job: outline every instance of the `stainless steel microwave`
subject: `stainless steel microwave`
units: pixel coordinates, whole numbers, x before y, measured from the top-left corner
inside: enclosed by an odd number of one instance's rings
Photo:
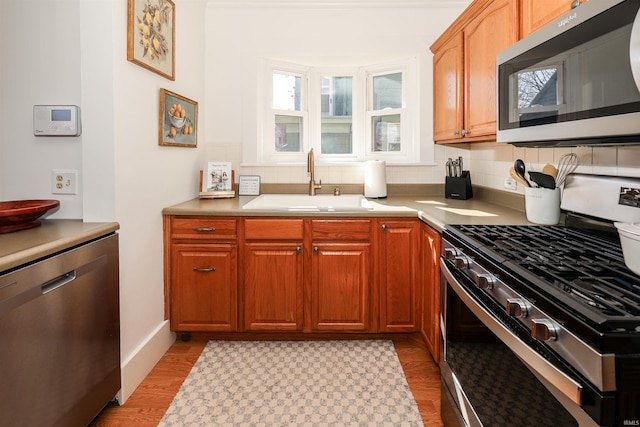
[[[514,44],[497,55],[497,141],[522,146],[563,146],[640,144],[640,0],[590,0]]]

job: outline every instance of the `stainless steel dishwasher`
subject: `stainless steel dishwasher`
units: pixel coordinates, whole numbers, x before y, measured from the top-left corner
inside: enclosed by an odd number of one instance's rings
[[[114,398],[120,387],[118,235],[113,233],[46,258],[5,272],[0,273],[0,426],[86,426]]]

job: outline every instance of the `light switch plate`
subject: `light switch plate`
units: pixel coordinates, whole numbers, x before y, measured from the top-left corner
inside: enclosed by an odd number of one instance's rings
[[[52,194],[76,194],[79,192],[77,190],[78,172],[77,170],[53,170],[52,177]]]

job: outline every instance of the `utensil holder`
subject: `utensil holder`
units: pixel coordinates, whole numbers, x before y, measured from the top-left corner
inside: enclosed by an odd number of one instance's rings
[[[551,189],[536,187],[525,187],[525,208],[527,220],[533,223],[547,225],[554,225],[559,223],[561,211],[560,208],[560,188]]]
[[[451,199],[457,199],[464,200],[469,199],[473,197],[472,189],[469,171],[463,171],[461,177],[453,177],[447,176],[445,182],[445,197]]]

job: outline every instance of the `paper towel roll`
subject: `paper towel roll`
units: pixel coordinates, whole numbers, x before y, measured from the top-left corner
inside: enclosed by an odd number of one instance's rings
[[[373,160],[375,161],[368,161],[365,163],[364,176],[364,196],[370,198],[387,198],[386,171],[386,161]]]

